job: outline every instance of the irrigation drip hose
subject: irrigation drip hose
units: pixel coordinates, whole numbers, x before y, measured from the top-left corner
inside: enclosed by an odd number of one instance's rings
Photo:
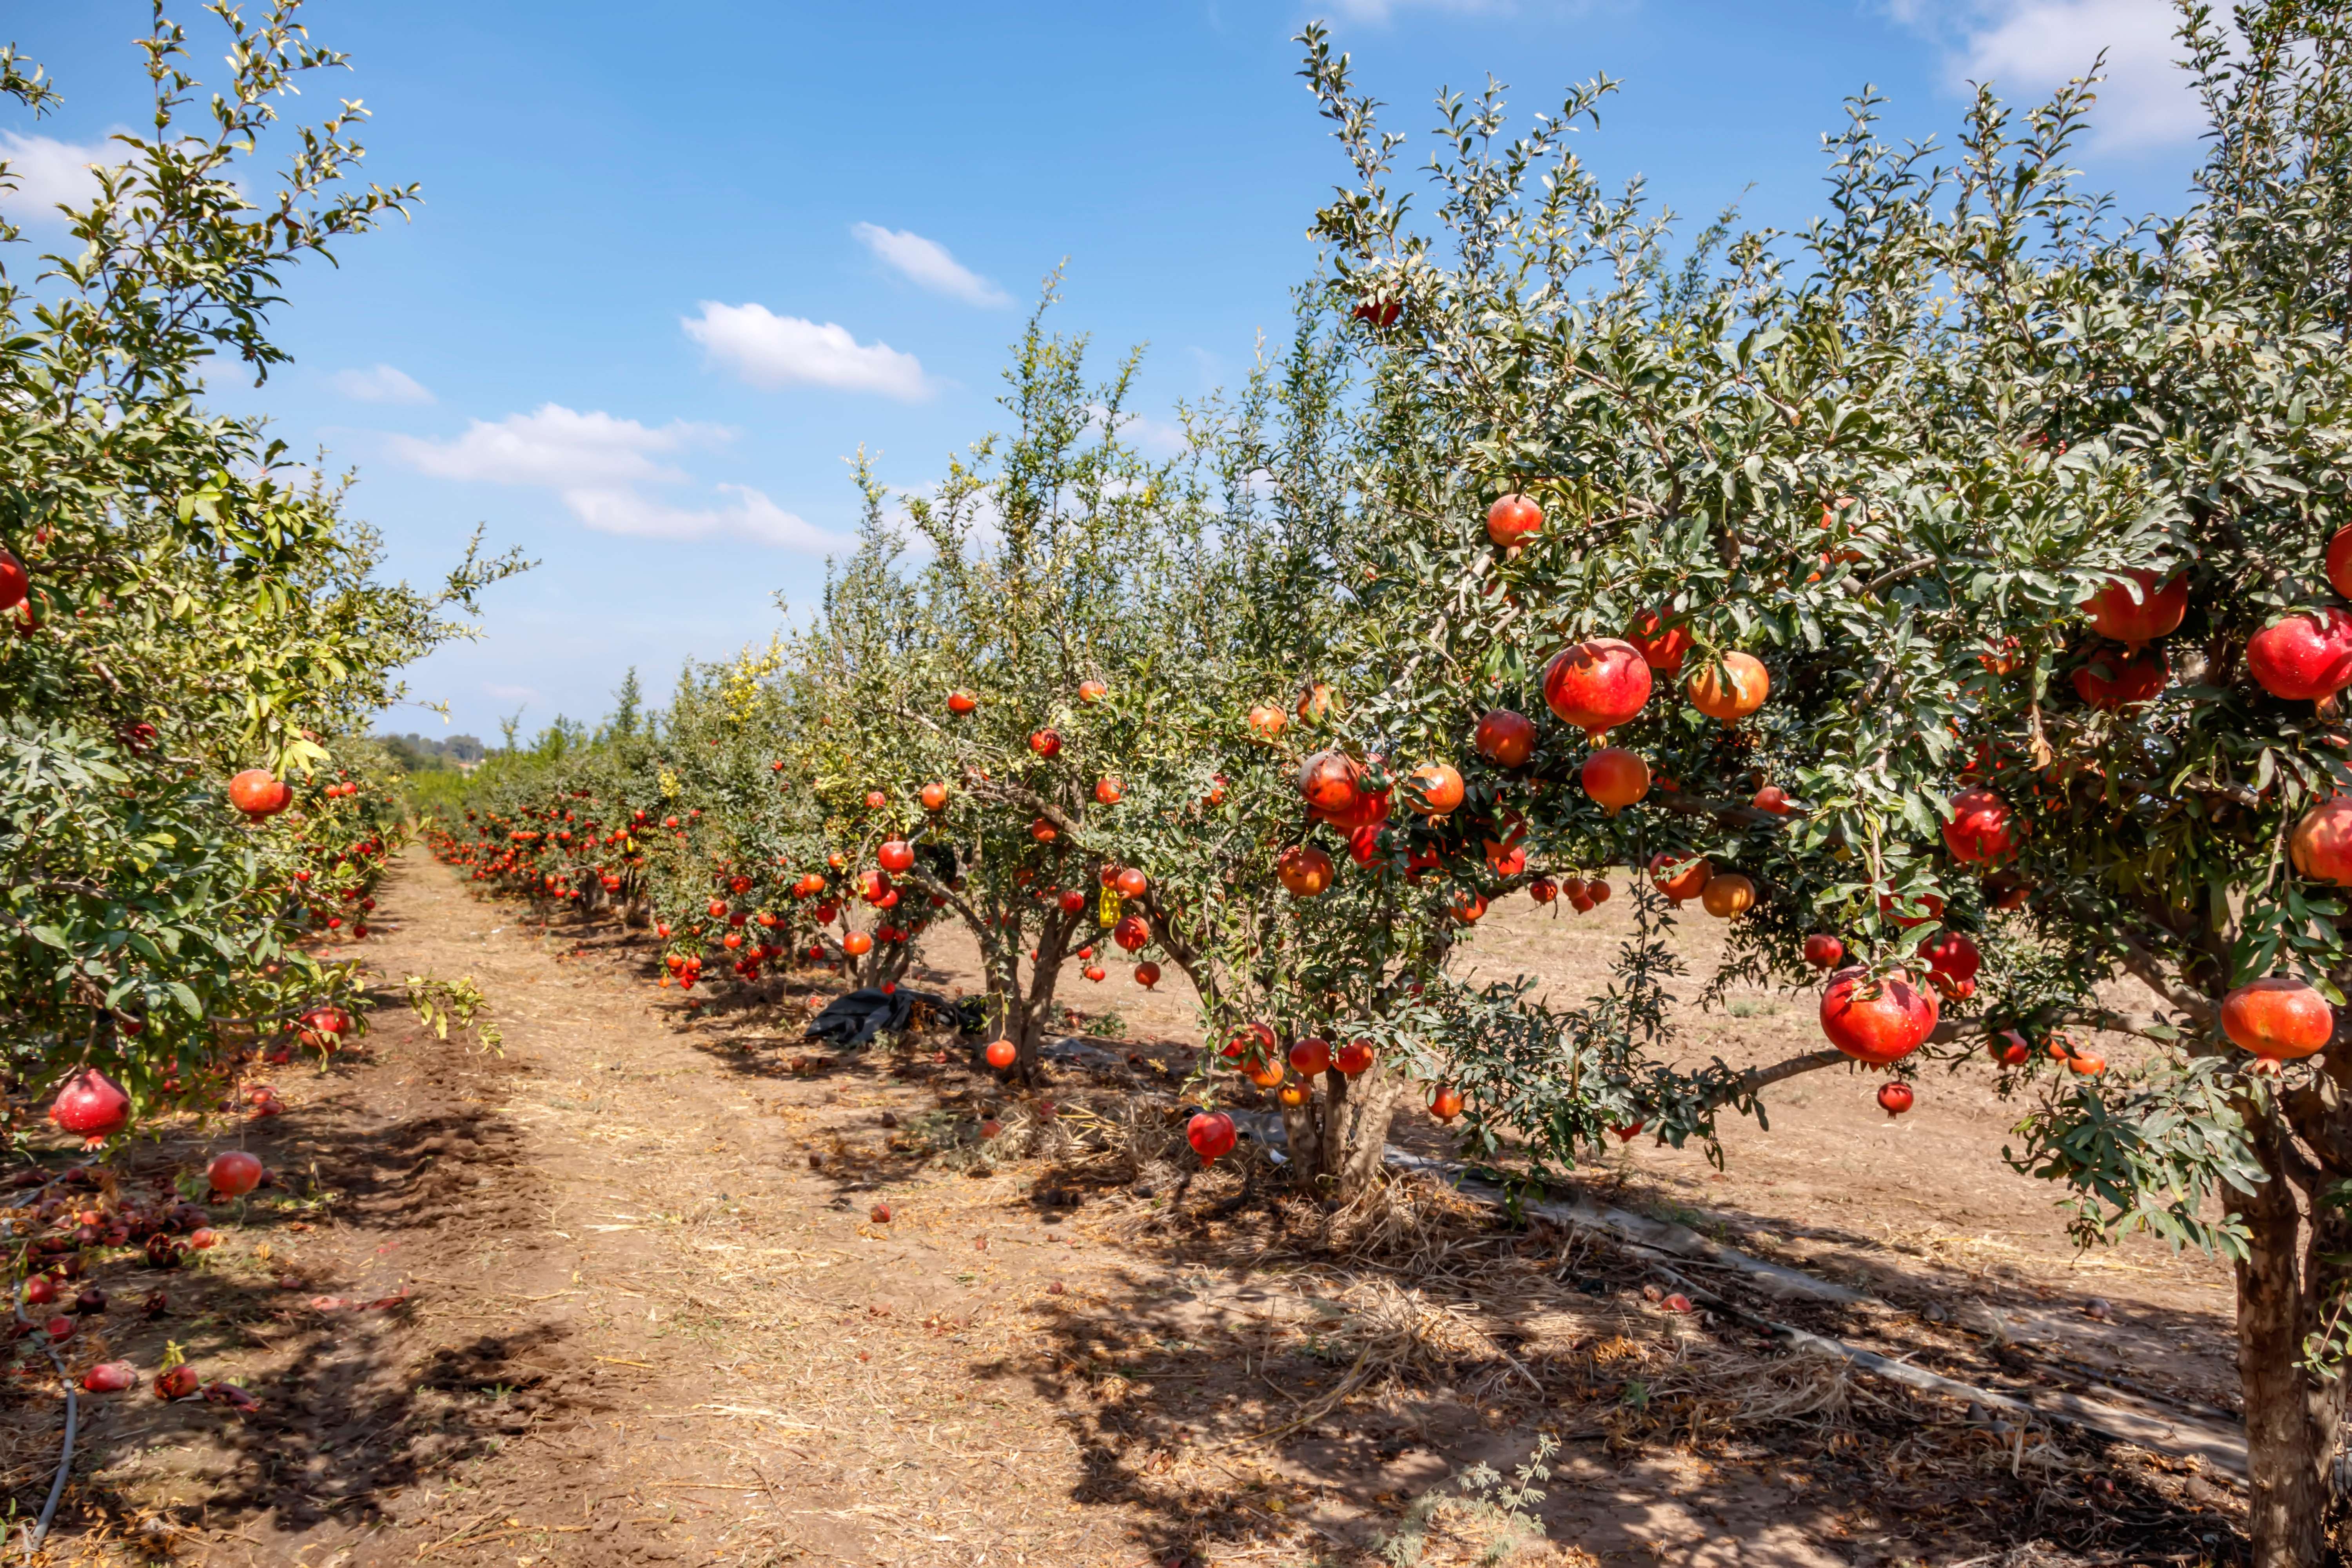
[[[66,1396],[66,1415],[58,1470],[37,1521],[26,1526],[26,1562],[32,1561],[38,1553],[46,1539],[69,1474],[78,1426],[78,1393],[64,1360],[54,1341],[24,1312],[20,1285],[12,1289],[12,1310],[16,1321],[41,1335],[44,1349],[58,1373]]]

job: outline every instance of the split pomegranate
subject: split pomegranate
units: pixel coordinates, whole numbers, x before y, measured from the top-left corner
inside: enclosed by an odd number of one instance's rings
[[[2176,574],[2159,584],[2158,572],[2146,568],[2129,568],[2084,602],[2081,606],[2094,628],[2102,636],[2123,644],[2135,654],[2144,644],[2168,636],[2180,626],[2188,603],[2189,582],[2185,574]]]
[[[1731,724],[1759,709],[1769,695],[1769,677],[1765,666],[1751,655],[1735,650],[1725,655],[1720,662],[1702,668],[1686,683],[1686,693],[1693,706],[1704,714]]]
[[[1317,898],[1330,887],[1337,871],[1329,856],[1317,847],[1301,845],[1286,847],[1276,858],[1276,875],[1284,888],[1296,898]]]
[[[1546,666],[1541,682],[1547,705],[1563,722],[1584,730],[1595,744],[1609,730],[1637,716],[1650,696],[1653,682],[1650,668],[1633,645],[1618,638],[1592,638],[1560,650]]]
[[[1048,727],[1034,731],[1029,738],[1029,745],[1033,752],[1041,758],[1050,759],[1058,754],[1062,745],[1062,738],[1055,729]]]
[[[153,1381],[152,1389],[157,1397],[167,1400],[187,1397],[196,1394],[201,1381],[194,1367],[183,1364],[160,1373]]]
[[[217,1154],[207,1165],[207,1179],[213,1191],[230,1197],[242,1197],[256,1189],[263,1173],[262,1162],[256,1156],[246,1151],[233,1150]]]
[[[1192,1117],[1187,1127],[1187,1140],[1204,1165],[1231,1152],[1237,1142],[1237,1132],[1231,1118],[1221,1112],[1201,1112]]]
[[[1435,763],[1425,763],[1412,770],[1406,793],[1408,803],[1412,809],[1424,815],[1444,816],[1459,807],[1465,798],[1465,787],[1461,773],[1450,765]]]
[[[1431,1114],[1441,1122],[1449,1122],[1458,1115],[1463,1108],[1463,1098],[1458,1089],[1449,1085],[1440,1085],[1433,1091],[1430,1102]]]
[[[1951,798],[1952,819],[1942,827],[1942,836],[1952,858],[1963,864],[1980,864],[2002,859],[2014,851],[2018,840],[2024,836],[2024,827],[2003,797],[1987,788],[1974,785]]]
[[[1486,518],[1486,531],[1491,542],[1498,548],[1514,548],[1540,530],[1544,518],[1541,509],[1532,500],[1521,494],[1510,493],[1498,498],[1490,507]]]
[[[1845,951],[1843,942],[1836,936],[1824,933],[1808,935],[1803,945],[1803,955],[1807,963],[1818,968],[1833,969],[1842,963]]]
[[[1888,1082],[1881,1086],[1876,1094],[1876,1101],[1886,1112],[1890,1121],[1912,1110],[1915,1100],[1914,1091],[1908,1084],[1898,1080]]]
[[[239,772],[229,781],[228,793],[231,804],[250,820],[258,821],[282,812],[292,802],[291,787],[264,769],[255,768]]]
[[[1694,641],[1686,624],[1678,620],[1662,624],[1660,613],[1653,610],[1637,616],[1626,634],[1626,640],[1638,649],[1653,671],[1670,676],[1679,673]]]
[[[2352,888],[2352,796],[2339,795],[2331,796],[2307,810],[2297,823],[2290,840],[2290,858],[2297,871],[2307,878]]]
[[[1288,1054],[1290,1067],[1304,1078],[1311,1078],[1328,1069],[1332,1063],[1332,1050],[1328,1041],[1319,1037],[1308,1036],[1294,1043]]]
[[[1532,721],[1511,710],[1492,710],[1482,716],[1475,728],[1473,746],[1484,759],[1507,770],[1523,766],[1531,755],[1538,737]]]
[[[2352,613],[2333,605],[2318,611],[2291,616],[2255,633],[2246,643],[2247,668],[2266,692],[2286,700],[2326,701],[2352,681]]]
[[[1312,753],[1302,762],[1297,778],[1299,793],[1312,809],[1325,813],[1341,813],[1355,805],[1360,792],[1361,767],[1354,760],[1337,751],[1324,751]]]
[[[1706,858],[1685,858],[1663,851],[1652,857],[1648,868],[1654,886],[1676,908],[1685,900],[1701,895],[1713,875],[1713,868]]]
[[[1614,746],[1600,749],[1588,755],[1580,770],[1580,781],[1587,794],[1603,807],[1605,815],[1614,817],[1624,806],[1637,803],[1647,795],[1651,784],[1651,773],[1646,760],[1629,751]]]
[[[1001,1071],[1013,1067],[1017,1057],[1017,1049],[1010,1040],[1000,1039],[989,1044],[984,1053],[984,1058],[989,1066]]]
[[[2324,996],[2301,978],[2275,975],[2242,985],[2224,997],[2221,1012],[2222,1030],[2231,1041],[2252,1055],[2272,1061],[2300,1059],[2326,1049],[2335,1029],[2334,1011]]]
[[[904,872],[912,867],[915,857],[912,846],[901,838],[884,841],[877,850],[877,859],[883,870],[893,873]]]
[[[1756,892],[1753,882],[1743,875],[1730,873],[1711,876],[1701,894],[1702,906],[1709,914],[1720,919],[1735,919],[1753,906],[1756,900]]]
[[[128,1095],[103,1072],[92,1068],[83,1068],[71,1074],[62,1084],[49,1109],[49,1117],[62,1131],[80,1136],[94,1144],[120,1131],[127,1122],[131,1107]]]
[[[1939,1010],[1932,994],[1913,984],[1906,973],[1897,970],[1874,982],[1860,967],[1850,967],[1834,973],[1820,1005],[1820,1022],[1825,1035],[1838,1050],[1859,1060],[1882,1065],[1901,1059],[1924,1043],[1936,1026]]]

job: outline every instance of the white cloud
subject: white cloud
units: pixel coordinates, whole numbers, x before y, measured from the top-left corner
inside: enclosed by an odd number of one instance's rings
[[[730,535],[773,546],[820,553],[841,549],[847,542],[784,510],[757,489],[731,484],[715,485],[719,504],[699,508],[677,506],[647,494],[642,487],[690,483],[690,475],[660,459],[687,449],[723,443],[734,434],[723,426],[677,421],[656,428],[600,412],[581,413],[551,403],[495,423],[476,419],[462,436],[440,443],[401,435],[390,437],[394,454],[423,473],[444,479],[526,486],[553,490],[578,521],[597,531],[632,537],[686,540]]]
[[[1989,82],[2012,101],[2046,95],[2072,79],[2086,75],[2103,49],[2106,68],[2092,119],[2096,145],[2112,149],[2131,149],[2189,142],[2203,129],[2203,117],[2189,78],[2176,64],[2182,51],[2173,34],[2179,18],[2169,0],[1888,0],[1893,15],[1944,44],[1952,85]]]
[[[681,320],[687,333],[751,384],[771,388],[799,384],[878,394],[908,401],[925,399],[931,393],[918,359],[878,342],[863,346],[842,326],[774,314],[758,303],[732,306],[702,300],[700,317]]]
[[[1341,16],[1353,21],[1380,23],[1389,21],[1397,11],[1416,8],[1470,14],[1505,12],[1515,9],[1507,0],[1333,0],[1333,8]]]
[[[895,231],[862,221],[853,226],[852,234],[881,261],[922,289],[979,306],[1000,309],[1012,303],[1011,298],[1000,288],[958,263],[944,246],[910,231]]]
[[[362,402],[429,405],[436,401],[432,393],[398,368],[380,363],[366,370],[346,369],[336,372],[329,378],[333,388],[343,395]]]
[[[0,155],[16,189],[0,195],[0,203],[16,221],[58,221],[57,205],[85,206],[97,195],[97,180],[88,165],[118,163],[120,149],[104,141],[77,144],[43,136],[0,130]]]
[[[481,688],[485,694],[502,702],[514,702],[527,704],[539,699],[540,694],[535,689],[520,686],[487,683]]]
[[[1150,457],[1171,458],[1182,454],[1188,447],[1188,436],[1180,423],[1157,420],[1124,410],[1119,416],[1118,429],[1120,439],[1128,446]],[[1089,405],[1089,424],[1097,430],[1105,426],[1110,412],[1105,405]]]

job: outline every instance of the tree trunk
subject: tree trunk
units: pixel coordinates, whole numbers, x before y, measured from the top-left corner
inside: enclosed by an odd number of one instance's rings
[[[1335,1115],[1327,1115],[1324,1142],[1324,1164],[1333,1196],[1342,1202],[1353,1201],[1380,1179],[1383,1167],[1389,1129],[1402,1095],[1402,1080],[1378,1068],[1350,1082]],[[1345,1079],[1333,1068],[1326,1077]]]
[[[2232,1198],[2250,1234],[2250,1257],[2236,1265],[2239,1357],[2248,1446],[2249,1521],[2253,1568],[2316,1568],[2326,1561],[2330,1477],[2342,1408],[2342,1379],[2316,1379],[2302,1366],[2306,1338],[2315,1326],[2315,1282],[2306,1279],[2303,1217],[2285,1172],[2284,1131],[2272,1115],[2249,1118],[2256,1151],[2272,1179]],[[2341,1238],[2314,1236],[2314,1253],[2325,1242],[2340,1249]],[[2326,1267],[2316,1255],[2309,1264]]]

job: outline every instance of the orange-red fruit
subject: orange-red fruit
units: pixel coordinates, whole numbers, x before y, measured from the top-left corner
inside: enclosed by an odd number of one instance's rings
[[[1162,973],[1156,963],[1147,961],[1135,965],[1133,973],[1136,982],[1147,989],[1153,987]]]
[[[2095,650],[2090,661],[2074,670],[2071,679],[2078,696],[2089,706],[2106,711],[2123,711],[2154,700],[2168,685],[2170,674],[2168,656],[2159,648],[2147,648],[2128,656],[2111,646]]]
[[[894,873],[906,871],[913,866],[915,857],[912,846],[900,838],[884,841],[877,850],[877,861],[884,870]]]
[[[1836,936],[1825,933],[1816,933],[1808,936],[1803,945],[1803,956],[1808,963],[1819,968],[1833,969],[1841,963],[1844,955],[1843,942]]]
[[[2352,524],[2336,531],[2327,545],[2325,559],[2325,570],[2328,580],[2338,595],[2352,600]],[[0,607],[5,607],[5,598],[0,596]]]
[[[1356,805],[1360,793],[1360,765],[1340,752],[1327,750],[1309,754],[1301,763],[1296,779],[1300,793],[1311,808],[1323,813],[1343,813]]]
[[[1374,1059],[1373,1047],[1370,1039],[1359,1038],[1339,1047],[1333,1053],[1333,1065],[1345,1075],[1352,1077],[1360,1074],[1370,1067]]]
[[[1626,640],[1638,649],[1652,670],[1670,676],[1679,673],[1694,641],[1685,623],[1676,620],[1662,624],[1659,613],[1652,610],[1637,616],[1626,634]]]
[[[1992,790],[1978,785],[1962,791],[1951,799],[1952,819],[1942,827],[1942,836],[1952,858],[1963,864],[1980,864],[2002,859],[2015,850],[2017,840],[2023,837],[2023,826],[2005,800]]]
[[[1294,709],[1300,720],[1311,722],[1320,721],[1328,712],[1332,699],[1332,689],[1327,683],[1309,682],[1304,685]]]
[[[1731,724],[1759,709],[1769,690],[1769,674],[1760,661],[1745,652],[1727,652],[1720,662],[1702,668],[1687,682],[1686,692],[1693,706],[1706,715]]]
[[[1041,843],[1052,843],[1058,836],[1058,829],[1049,819],[1040,816],[1033,821],[1030,829],[1033,838]]]
[[[1130,900],[1140,899],[1149,888],[1149,880],[1145,873],[1137,868],[1130,867],[1119,870],[1113,880],[1113,885],[1120,897]]]
[[[933,782],[923,786],[919,793],[920,802],[927,810],[936,812],[942,809],[949,796],[949,788],[943,782]]]
[[[1118,804],[1123,798],[1123,786],[1115,779],[1107,777],[1097,780],[1093,791],[1094,797],[1098,804],[1108,805]]]
[[[1751,804],[1755,808],[1781,816],[1789,815],[1793,808],[1790,799],[1780,786],[1768,784],[1758,790],[1752,799]]]
[[[1149,943],[1150,932],[1147,923],[1140,916],[1129,915],[1122,918],[1113,928],[1113,940],[1121,949],[1131,952],[1139,950]]]
[[[2352,888],[2352,797],[2338,794],[2308,809],[2298,822],[2290,839],[2290,857],[2297,871],[2307,878]]]
[[[1532,900],[1539,904],[1549,904],[1558,897],[1559,890],[1559,885],[1544,876],[1538,876],[1528,883],[1528,891]]]
[[[1090,704],[1098,700],[1108,693],[1107,684],[1097,679],[1087,679],[1080,682],[1076,692],[1081,702]]]
[[[1248,726],[1255,736],[1263,741],[1272,741],[1279,737],[1289,723],[1287,716],[1280,708],[1266,704],[1257,704],[1249,710],[1247,717]]]
[[[1685,859],[1663,850],[1651,858],[1649,868],[1654,886],[1676,907],[1688,899],[1700,896],[1713,876],[1712,864],[1704,858]],[[1680,868],[1669,873],[1666,868],[1678,863]]]
[[[978,700],[971,694],[961,689],[950,693],[946,703],[950,712],[959,715],[968,715],[976,710]]]
[[[1277,1094],[1279,1103],[1286,1107],[1296,1109],[1307,1105],[1312,1098],[1312,1087],[1305,1081],[1296,1079],[1283,1083]]]
[[[1820,1004],[1820,1020],[1824,1034],[1837,1049],[1862,1061],[1882,1065],[1901,1059],[1923,1044],[1937,1022],[1938,1007],[1932,993],[1914,985],[1905,972],[1897,970],[1873,983],[1864,969],[1852,966],[1834,974]]]
[[[262,768],[242,770],[230,780],[228,790],[231,804],[250,819],[257,821],[283,811],[292,802],[291,787]]]
[[[1900,929],[1908,930],[1931,921],[1941,921],[1946,905],[1940,896],[1933,893],[1913,894],[1907,901],[1925,911],[1916,915],[1907,915],[1899,912],[1895,896],[1882,892],[1878,900],[1878,908]]]
[[[1963,933],[1947,930],[1921,944],[1917,950],[1918,955],[1928,963],[1931,969],[1955,982],[1973,981],[1981,967],[1981,954],[1972,941]]]
[[[2094,628],[2105,637],[2123,643],[2135,651],[2147,642],[2168,636],[2180,625],[2187,608],[2189,585],[2186,574],[2177,574],[2159,583],[2158,573],[2147,568],[2129,568],[2083,603],[2082,607]],[[2135,603],[2134,584],[2139,595]]]
[[[1066,889],[1058,895],[1057,903],[1063,913],[1074,915],[1082,912],[1086,907],[1087,898],[1082,891],[1076,889]]]
[[[2253,634],[2245,648],[2248,669],[2266,692],[2287,700],[2324,700],[2352,682],[2352,613],[2332,605],[2318,611],[2291,616]]]
[[[2024,1064],[2031,1057],[2031,1045],[2018,1030],[2011,1029],[2002,1031],[1989,1043],[1988,1049],[1994,1060],[2006,1067],[2017,1067]]]
[[[2231,991],[2223,1000],[2220,1017],[2224,1032],[2231,1041],[2255,1056],[2273,1061],[2297,1059],[2315,1054],[2326,1047],[2335,1027],[2334,1010],[2323,996],[2301,978],[2279,976],[2254,981]]]
[[[1461,773],[1450,765],[1435,763],[1425,763],[1412,770],[1406,793],[1408,803],[1415,811],[1433,816],[1443,816],[1459,807],[1465,798],[1465,787]]]
[[[1277,858],[1276,874],[1283,886],[1296,898],[1318,897],[1330,887],[1335,876],[1335,867],[1328,855],[1316,847],[1301,845],[1286,847]]]
[[[1062,739],[1055,729],[1049,727],[1033,732],[1029,739],[1029,744],[1034,752],[1042,758],[1049,759],[1058,754],[1062,745]]]
[[[1017,1057],[1017,1050],[1012,1041],[1000,1039],[990,1044],[986,1048],[985,1058],[989,1066],[1001,1071],[1012,1068]]]
[[[1538,531],[1544,520],[1540,508],[1530,498],[1512,492],[1500,497],[1490,507],[1486,520],[1486,529],[1491,542],[1498,548],[1511,548]]]
[[[1430,1109],[1432,1115],[1441,1122],[1449,1122],[1458,1115],[1463,1108],[1463,1098],[1458,1089],[1449,1085],[1441,1085],[1435,1089],[1431,1097]]]
[[[887,805],[886,794],[878,790],[868,792],[865,798],[866,807],[870,810],[880,810]]]
[[[1466,889],[1455,893],[1451,904],[1451,911],[1456,921],[1465,925],[1475,923],[1486,910],[1489,902],[1484,895]]]
[[[1651,668],[1633,644],[1613,637],[1589,639],[1560,650],[1545,667],[1542,684],[1546,703],[1563,722],[1584,730],[1596,742],[1605,731],[1635,717],[1647,701],[1653,686]]]
[[[1304,1078],[1311,1078],[1328,1069],[1332,1061],[1332,1052],[1328,1042],[1318,1037],[1310,1036],[1297,1041],[1288,1053],[1289,1065]]]
[[[1881,1086],[1876,1094],[1877,1102],[1887,1113],[1891,1120],[1906,1112],[1913,1108],[1915,1100],[1914,1091],[1908,1084],[1901,1081],[1891,1081]]]
[[[127,1122],[131,1104],[127,1094],[106,1075],[94,1068],[83,1068],[71,1074],[62,1084],[49,1109],[49,1118],[62,1130],[91,1141],[101,1140],[120,1131]]]
[[[215,1155],[207,1166],[207,1179],[212,1190],[228,1197],[241,1197],[256,1190],[263,1172],[262,1163],[257,1157],[246,1151],[233,1150]]]
[[[13,610],[26,600],[29,591],[29,574],[18,558],[4,548],[0,548],[0,612]]]
[[[129,1362],[117,1361],[99,1363],[89,1369],[81,1377],[80,1385],[87,1393],[108,1394],[125,1392],[137,1384],[139,1374]]]
[[[872,938],[864,932],[852,931],[843,938],[842,944],[844,951],[851,956],[861,956],[871,951]]]
[[[1474,747],[1484,759],[1507,770],[1523,766],[1530,757],[1537,740],[1534,723],[1523,715],[1509,710],[1492,710],[1482,716],[1475,729]]]
[[[1082,972],[1085,978],[1090,982],[1099,983],[1107,977],[1107,970],[1099,964],[1089,964]]]
[[[1221,1112],[1201,1112],[1192,1118],[1187,1128],[1188,1142],[1205,1165],[1232,1151],[1237,1141],[1237,1133],[1231,1118]]]
[[[1754,905],[1757,892],[1751,880],[1743,875],[1731,873],[1711,876],[1701,894],[1702,906],[1709,914],[1720,919],[1735,919]]]
[[[1590,753],[1580,769],[1580,781],[1585,791],[1612,817],[1626,805],[1637,803],[1646,795],[1651,786],[1651,772],[1644,758],[1620,747],[1606,747]]]

